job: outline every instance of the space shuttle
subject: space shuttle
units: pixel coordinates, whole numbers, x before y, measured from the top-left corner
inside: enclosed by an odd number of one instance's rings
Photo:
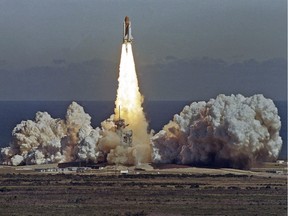
[[[127,42],[131,43],[133,39],[131,32],[131,21],[130,21],[128,16],[126,16],[123,23],[123,43],[129,43]]]

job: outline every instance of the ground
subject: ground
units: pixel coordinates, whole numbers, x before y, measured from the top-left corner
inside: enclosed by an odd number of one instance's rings
[[[131,215],[152,215],[156,216],[167,215],[287,215],[287,169],[284,165],[268,164],[267,166],[255,168],[250,171],[227,169],[211,169],[171,166],[154,166],[154,170],[150,165],[143,166],[135,170],[135,167],[129,167],[129,175],[120,175],[119,169],[128,169],[124,167],[107,167],[101,170],[94,170],[83,173],[42,173],[33,171],[31,167],[17,167],[17,169],[9,167],[0,167],[0,215]],[[277,170],[286,171],[286,173],[273,173]]]

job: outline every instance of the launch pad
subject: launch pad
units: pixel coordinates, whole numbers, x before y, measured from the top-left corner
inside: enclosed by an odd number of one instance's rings
[[[132,143],[133,131],[126,128],[130,124],[126,124],[125,119],[122,119],[120,114],[121,112],[121,108],[119,105],[119,115],[118,119],[117,119],[113,121],[115,125],[115,131],[120,138],[120,144],[123,146],[132,146]]]

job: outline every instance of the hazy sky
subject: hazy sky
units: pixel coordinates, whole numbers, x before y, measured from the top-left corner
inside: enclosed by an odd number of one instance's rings
[[[117,86],[118,68],[122,38],[122,21],[127,14],[132,20],[132,34],[135,39],[133,46],[135,60],[142,92],[146,98],[153,100],[163,99],[168,100],[206,100],[219,94],[241,93],[247,96],[258,93],[276,100],[286,100],[287,93],[287,0],[155,0],[151,1],[67,0],[0,0],[0,100],[114,100]]]

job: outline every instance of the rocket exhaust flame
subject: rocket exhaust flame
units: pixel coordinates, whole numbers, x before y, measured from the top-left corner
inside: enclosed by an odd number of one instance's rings
[[[115,118],[119,118],[117,117],[120,116],[130,125],[126,126],[133,131],[133,136],[132,149],[135,155],[135,163],[148,162],[150,161],[151,154],[150,145],[150,136],[147,132],[148,123],[147,122],[142,108],[143,98],[139,90],[138,81],[136,73],[133,55],[131,43],[127,43],[122,45],[121,59],[120,64],[118,83],[117,97],[115,103]]]
[[[142,101],[142,97],[139,91],[138,82],[135,68],[133,56],[132,51],[132,47],[130,43],[128,43],[127,46],[127,51],[129,52],[126,52],[125,44],[122,45],[122,49],[120,65],[118,82],[119,82],[117,93],[117,98],[115,104],[116,105],[115,109],[115,113],[118,117],[119,113],[119,107],[122,109],[120,109],[123,114],[124,114],[125,118],[128,118],[127,113],[130,113],[139,112],[139,108],[142,112],[142,106],[141,108]]]

